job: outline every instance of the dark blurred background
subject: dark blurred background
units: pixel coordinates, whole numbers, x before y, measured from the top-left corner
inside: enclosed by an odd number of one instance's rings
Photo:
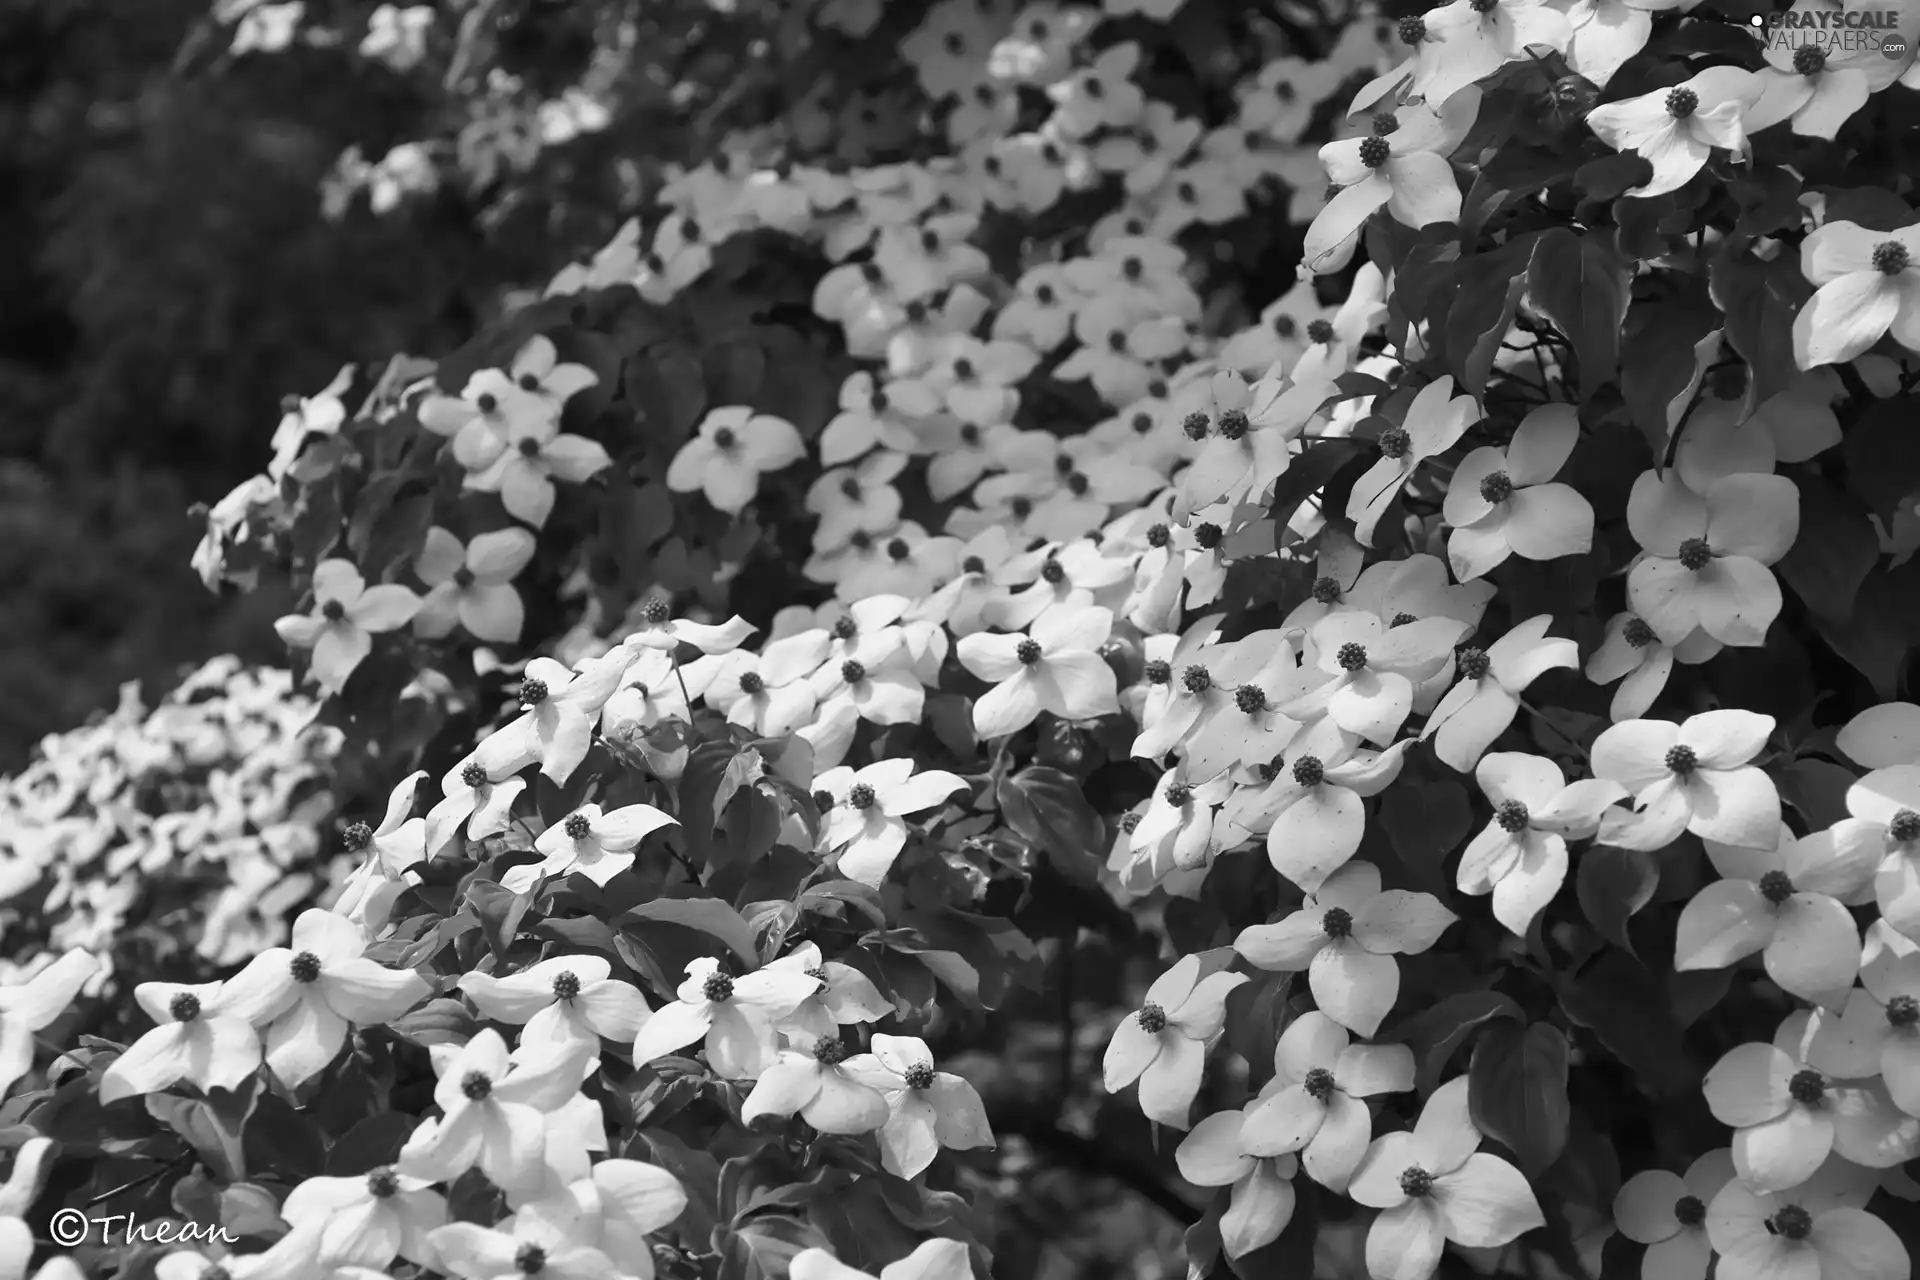
[[[225,39],[209,27],[207,0],[0,0],[0,390],[0,773],[17,769],[41,734],[78,724],[136,677],[158,695],[181,663],[224,651],[271,659],[279,649],[267,624],[284,603],[269,589],[233,602],[211,596],[188,569],[199,527],[187,512],[263,468],[283,394],[318,392],[344,362],[439,351],[469,335],[475,313],[522,264],[486,238],[458,192],[376,219],[362,202],[337,224],[321,218],[319,183],[349,142],[377,157],[421,123],[432,87],[340,50],[306,49],[204,65]],[[550,246],[515,238],[528,255],[552,255]]]

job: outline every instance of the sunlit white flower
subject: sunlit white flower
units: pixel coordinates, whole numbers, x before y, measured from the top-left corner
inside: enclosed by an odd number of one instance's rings
[[[1149,1119],[1182,1130],[1189,1128],[1189,1110],[1200,1085],[1209,1045],[1224,1029],[1226,995],[1247,980],[1246,975],[1217,970],[1202,978],[1200,957],[1189,954],[1151,984],[1139,1009],[1123,1018],[1107,1048],[1103,1066],[1105,1089],[1115,1094],[1138,1080],[1140,1106]]]
[[[311,576],[315,610],[309,615],[290,615],[277,619],[274,626],[281,639],[293,647],[311,650],[309,673],[327,697],[338,694],[359,664],[372,652],[372,635],[398,629],[412,619],[422,605],[417,594],[398,584],[368,585],[355,565],[343,559],[328,559],[315,566]]]
[[[1483,1137],[1469,1116],[1468,1077],[1460,1076],[1443,1085],[1429,1097],[1413,1130],[1390,1133],[1374,1140],[1349,1185],[1348,1194],[1358,1203],[1382,1210],[1369,1229],[1366,1246],[1367,1270],[1377,1280],[1422,1280],[1434,1272],[1447,1241],[1475,1249],[1506,1244],[1545,1221],[1524,1175],[1505,1160],[1477,1150]]]

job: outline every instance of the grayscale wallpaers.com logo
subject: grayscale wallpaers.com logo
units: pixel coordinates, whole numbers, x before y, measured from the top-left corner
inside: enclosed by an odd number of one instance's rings
[[[1909,46],[1898,30],[1899,11],[1890,8],[1850,10],[1797,10],[1753,15],[1749,20],[1758,39],[1768,46],[1790,49],[1813,48],[1831,55],[1876,51],[1893,60],[1905,55]]]

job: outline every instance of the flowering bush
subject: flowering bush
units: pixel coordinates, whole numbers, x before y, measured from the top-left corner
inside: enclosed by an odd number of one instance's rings
[[[1803,1],[1772,25],[1733,3],[1642,7],[1461,0],[1415,16],[1111,0],[1105,9],[830,3],[808,10],[825,30],[905,22],[896,53],[921,110],[881,162],[827,166],[795,128],[766,130],[671,178],[654,209],[465,349],[357,387],[350,373],[288,411],[267,472],[218,505],[196,563],[210,585],[291,575],[304,604],[277,624],[341,749],[387,773],[389,802],[344,829],[345,862],[317,902],[208,977],[148,959],[122,1039],[81,1038],[42,1070],[34,1045],[98,971],[81,945],[0,990],[18,1158],[1,1210],[145,1215],[221,1229],[221,1242],[54,1240],[86,1265],[179,1276],[697,1276],[926,1280],[1045,1272],[1044,1243],[1011,1228],[1054,1156],[1119,1181],[1182,1228],[1189,1275],[1483,1274],[1897,1280],[1911,1272],[1920,1128],[1920,707],[1906,701],[1920,494],[1906,161],[1920,15]],[[1156,1242],[1133,1220],[1127,1263]]]

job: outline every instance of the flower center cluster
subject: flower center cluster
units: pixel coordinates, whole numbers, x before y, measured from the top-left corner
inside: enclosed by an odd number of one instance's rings
[[[1343,670],[1350,672],[1357,671],[1366,667],[1368,659],[1366,647],[1358,642],[1347,642],[1342,644],[1336,653],[1336,661]]]
[[[1384,137],[1374,134],[1362,139],[1359,148],[1359,157],[1363,165],[1371,169],[1377,169],[1385,165],[1391,157],[1391,145]]]
[[[1422,1198],[1431,1194],[1434,1181],[1433,1174],[1417,1166],[1410,1166],[1401,1174],[1400,1183],[1403,1193],[1411,1198]]]
[[[737,438],[733,430],[724,426],[715,431],[712,440],[715,447],[722,452],[730,451],[736,447]]]
[[[843,1040],[837,1036],[817,1041],[813,1051],[817,1061],[823,1066],[835,1066],[847,1057],[847,1045]]]
[[[1698,1197],[1687,1195],[1677,1199],[1673,1209],[1676,1220],[1683,1226],[1690,1227],[1697,1226],[1703,1222],[1706,1214],[1706,1206]]]
[[[1487,676],[1490,670],[1490,658],[1485,650],[1477,648],[1467,648],[1459,651],[1457,658],[1457,666],[1465,679],[1476,681]]]
[[[1795,73],[1809,77],[1819,74],[1824,69],[1827,59],[1826,50],[1813,46],[1804,46],[1795,50],[1792,60],[1792,68]]]
[[[1339,601],[1341,594],[1341,587],[1339,582],[1331,576],[1323,576],[1315,580],[1311,590],[1312,599],[1323,605],[1333,605]]]
[[[1650,625],[1640,618],[1634,617],[1628,619],[1623,628],[1622,635],[1625,641],[1633,648],[1640,649],[1652,644],[1657,637]]]
[[[1015,656],[1021,664],[1031,666],[1038,663],[1042,657],[1042,646],[1036,641],[1029,638],[1020,641],[1015,650]]]
[[[1267,694],[1258,685],[1244,684],[1235,690],[1234,697],[1235,704],[1240,711],[1248,715],[1254,715],[1264,710],[1267,705]]]
[[[1297,785],[1309,787],[1320,785],[1324,777],[1324,766],[1319,758],[1310,754],[1304,754],[1297,758],[1292,767],[1292,776]]]
[[[1411,435],[1404,427],[1392,427],[1382,433],[1378,439],[1378,446],[1382,455],[1390,459],[1398,460],[1406,457],[1411,451]]]
[[[1138,1010],[1136,1017],[1140,1027],[1150,1033],[1157,1034],[1165,1030],[1168,1023],[1166,1012],[1158,1003],[1147,1002]]]
[[[1787,1205],[1778,1210],[1767,1222],[1769,1229],[1786,1240],[1798,1242],[1806,1239],[1811,1232],[1813,1224],[1812,1215],[1805,1209],[1797,1205]]]
[[[519,691],[519,698],[523,705],[536,706],[546,701],[549,696],[549,689],[545,682],[536,678],[523,681]]]
[[[935,1072],[931,1063],[919,1062],[913,1064],[904,1074],[904,1080],[909,1088],[919,1090],[930,1088],[935,1080]]]
[[[1685,119],[1692,116],[1699,106],[1698,96],[1693,90],[1683,87],[1678,87],[1671,90],[1665,98],[1665,107],[1669,114],[1676,119]]]
[[[345,830],[342,837],[345,847],[352,852],[360,852],[370,845],[373,835],[372,830],[365,822],[356,822],[349,825]]]
[[[1530,814],[1526,804],[1517,800],[1508,800],[1501,803],[1496,811],[1496,821],[1503,830],[1511,834],[1517,834],[1527,829],[1530,821]]]
[[[847,800],[849,807],[858,810],[865,810],[872,807],[876,803],[877,797],[873,787],[869,784],[863,782],[854,784],[849,790]]]
[[[837,802],[831,793],[823,789],[814,791],[811,796],[816,809],[823,813],[835,807]]]
[[[1157,549],[1166,547],[1170,541],[1170,528],[1164,523],[1156,523],[1148,528],[1145,535],[1147,544],[1151,547]]]
[[[1697,754],[1688,746],[1677,744],[1668,750],[1665,757],[1665,765],[1672,772],[1684,778],[1692,773],[1698,766]]]
[[[322,607],[321,612],[323,617],[330,623],[338,623],[345,619],[346,613],[344,604],[337,600],[329,600]]]
[[[1210,522],[1203,522],[1193,529],[1194,540],[1201,549],[1210,551],[1216,549],[1224,538],[1224,532],[1221,527]]]
[[[1247,415],[1242,410],[1229,410],[1221,415],[1219,422],[1220,435],[1229,440],[1238,440],[1244,437],[1250,425]]]
[[[487,772],[485,768],[476,763],[467,765],[462,769],[461,780],[463,784],[470,788],[479,788],[488,782]]]
[[[1910,994],[1901,993],[1888,1000],[1886,1007],[1886,1019],[1891,1026],[1901,1029],[1911,1028],[1920,1025],[1920,1000]]]
[[[514,1263],[517,1269],[528,1275],[538,1274],[545,1269],[547,1260],[545,1251],[539,1246],[532,1244],[525,1244],[516,1253]]]
[[[703,996],[707,1001],[716,1003],[730,1000],[733,993],[733,979],[725,973],[715,972],[707,977],[703,984],[702,991]]]
[[[384,1167],[371,1170],[366,1176],[366,1185],[369,1194],[378,1199],[388,1198],[398,1193],[399,1187],[397,1176],[391,1168]]]
[[[190,1022],[201,1016],[202,1008],[199,998],[190,992],[183,992],[176,995],[169,1004],[169,1012],[176,1022]]]
[[[1189,693],[1197,695],[1208,692],[1212,686],[1211,676],[1208,670],[1203,666],[1196,664],[1185,668],[1182,674],[1183,685]]]
[[[318,981],[322,971],[322,961],[312,951],[302,951],[293,957],[289,963],[289,974],[297,983],[308,984]]]
[[[738,681],[739,686],[743,693],[749,696],[757,695],[764,690],[765,686],[764,678],[756,672],[749,671],[741,674]]]
[[[568,838],[577,841],[585,839],[591,834],[591,820],[583,814],[575,813],[567,817],[564,824],[564,831]]]
[[[909,544],[904,539],[896,537],[890,540],[886,548],[889,557],[896,561],[903,561],[909,558],[911,551]]]
[[[461,1080],[461,1093],[469,1100],[478,1102],[487,1099],[491,1092],[493,1081],[484,1073],[476,1070],[468,1072]]]
[[[1397,116],[1391,111],[1375,113],[1371,121],[1371,127],[1373,135],[1382,137],[1392,134],[1398,129],[1399,123]]]
[[[1188,413],[1182,423],[1183,431],[1189,439],[1196,441],[1202,440],[1206,436],[1209,424],[1207,416],[1203,412],[1196,411]]]
[[[1705,538],[1693,537],[1682,542],[1678,551],[1677,559],[1684,568],[1696,572],[1708,566],[1713,558],[1713,551]]]
[[[855,660],[848,659],[842,663],[840,671],[842,680],[850,685],[856,684],[866,679],[868,673],[863,664]]]
[[[1335,1090],[1336,1082],[1332,1073],[1324,1068],[1313,1068],[1307,1073],[1302,1082],[1305,1090],[1311,1097],[1323,1102],[1327,1100]]]
[[[1898,241],[1889,240],[1876,245],[1872,253],[1871,261],[1874,269],[1888,275],[1895,275],[1907,268],[1910,263],[1911,256],[1906,246]]]
[[[985,574],[986,566],[983,558],[976,555],[967,557],[963,562],[961,567],[964,573],[971,575]]]
[[[1787,901],[1795,891],[1791,879],[1783,870],[1772,870],[1765,873],[1759,881],[1759,889],[1765,899],[1770,903],[1777,906]]]
[[[1906,844],[1920,839],[1920,815],[1909,809],[1901,809],[1894,814],[1888,826],[1889,835],[1897,843]]]
[[[1121,817],[1119,824],[1123,832],[1130,835],[1136,831],[1144,815],[1138,812],[1129,812]]]
[[[1397,35],[1402,44],[1415,45],[1425,41],[1427,30],[1423,17],[1415,15],[1399,19],[1397,26]]]
[[[1825,1077],[1818,1071],[1808,1068],[1796,1072],[1789,1082],[1788,1089],[1790,1096],[1794,1101],[1807,1106],[1815,1105],[1823,1099],[1826,1088]]]
[[[1513,492],[1514,484],[1506,471],[1496,471],[1483,478],[1479,487],[1479,492],[1485,501],[1496,504],[1507,500]]]
[[[1353,924],[1351,915],[1345,908],[1334,907],[1329,909],[1322,915],[1322,928],[1327,937],[1337,940],[1351,937]]]
[[[1065,581],[1067,576],[1063,567],[1057,560],[1049,559],[1043,563],[1040,572],[1041,578],[1051,585],[1059,585]]]
[[[1166,802],[1169,806],[1177,808],[1186,806],[1192,798],[1192,792],[1190,786],[1182,783],[1176,783],[1168,787],[1164,797]]]
[[[1164,659],[1155,659],[1146,663],[1143,669],[1143,676],[1150,684],[1163,685],[1170,683],[1172,674],[1171,664]]]

